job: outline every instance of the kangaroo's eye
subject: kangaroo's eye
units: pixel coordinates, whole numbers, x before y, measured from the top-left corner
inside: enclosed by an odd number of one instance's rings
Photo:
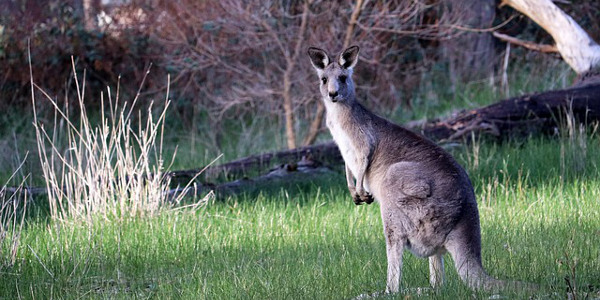
[[[341,75],[340,77],[339,75],[339,80],[341,83],[345,83],[347,79],[347,76],[343,75]]]
[[[326,84],[327,82],[327,78],[326,77],[322,77],[321,80],[323,84]]]

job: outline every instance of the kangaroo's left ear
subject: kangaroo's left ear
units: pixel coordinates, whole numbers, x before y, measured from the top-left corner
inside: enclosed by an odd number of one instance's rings
[[[346,69],[350,69],[354,67],[356,64],[358,60],[359,48],[358,46],[352,46],[343,51],[339,58],[339,65]]]

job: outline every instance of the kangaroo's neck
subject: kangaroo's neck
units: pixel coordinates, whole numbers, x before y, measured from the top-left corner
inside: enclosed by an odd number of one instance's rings
[[[356,100],[352,100],[347,102],[332,102],[328,99],[324,99],[324,101],[326,112],[327,124],[328,126],[333,125],[342,125],[340,123],[346,123],[352,116],[354,112],[353,105],[357,104]]]
[[[374,115],[369,111],[355,99],[350,101],[340,102],[325,102],[326,112],[327,126],[336,140],[338,135],[342,132],[352,140],[363,139],[364,137],[358,135],[372,131]]]

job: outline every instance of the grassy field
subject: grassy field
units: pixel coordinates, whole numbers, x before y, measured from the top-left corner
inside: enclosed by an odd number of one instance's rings
[[[196,211],[165,210],[157,216],[111,220],[99,219],[91,223],[52,221],[39,209],[30,210],[22,235],[15,266],[3,268],[0,278],[0,299],[27,298],[143,298],[232,299],[344,299],[384,290],[386,264],[384,243],[378,205],[355,207],[343,186],[344,176],[340,175],[287,191],[270,190],[257,197],[239,196],[218,202],[212,201]],[[591,150],[581,157],[581,149],[564,137],[507,143],[502,145],[481,143],[456,148],[452,151],[462,164],[467,166],[478,196],[482,223],[484,265],[491,274],[499,278],[523,280],[540,284],[542,289],[534,295],[536,299],[566,299],[569,292],[575,300],[599,298],[600,282],[600,186],[599,153]],[[420,295],[415,288],[428,286],[428,262],[405,252],[403,282],[404,294],[382,298],[464,299],[469,298],[487,298],[491,294],[471,292],[460,282],[447,256],[447,283],[440,291],[426,291]],[[599,147],[599,138],[586,136],[587,150]],[[513,299],[527,297],[517,292],[503,292],[503,296]]]

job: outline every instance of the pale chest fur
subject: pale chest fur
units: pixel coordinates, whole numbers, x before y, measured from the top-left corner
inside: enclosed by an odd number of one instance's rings
[[[331,116],[327,116],[327,126],[334,140],[338,146],[345,162],[355,176],[358,174],[359,164],[361,160],[357,145],[356,146],[357,141],[347,132],[340,126],[340,122]]]

